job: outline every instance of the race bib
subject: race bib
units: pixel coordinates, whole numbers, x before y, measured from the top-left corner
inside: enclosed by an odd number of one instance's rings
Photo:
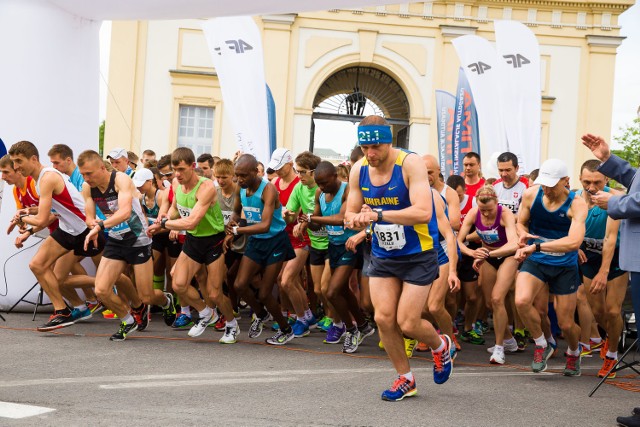
[[[327,237],[328,235],[327,229],[324,226],[319,229],[320,230],[315,231],[310,229],[308,229],[309,234],[315,237]]]
[[[374,228],[374,232],[377,238],[378,246],[388,251],[402,249],[406,244],[406,238],[403,226],[396,224],[376,224]]]
[[[256,224],[261,222],[261,212],[259,208],[251,207],[243,207],[243,209],[248,224]]]
[[[131,230],[128,223],[127,222],[123,222],[114,227],[109,228],[109,236],[112,237],[119,239],[122,239],[122,235],[126,233],[131,231]]]
[[[487,245],[491,245],[499,242],[500,238],[499,237],[499,233],[497,229],[485,230],[480,230],[476,229],[477,234],[478,234],[485,244],[486,243]]]
[[[224,221],[224,225],[226,226],[229,222],[233,213],[232,211],[222,210],[222,213]]]
[[[191,210],[191,208],[179,205],[177,205],[177,209],[182,219],[183,218],[190,216]]]
[[[603,244],[604,243],[603,239],[598,239],[585,237],[584,242],[586,246],[586,250],[595,253],[602,254]]]

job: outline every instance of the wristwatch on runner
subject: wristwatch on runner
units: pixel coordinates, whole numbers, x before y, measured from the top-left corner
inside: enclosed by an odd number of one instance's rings
[[[374,212],[377,212],[377,218],[376,222],[381,222],[383,219],[383,210],[379,208],[373,209]]]

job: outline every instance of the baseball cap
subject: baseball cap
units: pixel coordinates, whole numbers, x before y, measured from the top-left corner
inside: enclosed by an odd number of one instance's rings
[[[562,160],[556,159],[547,159],[541,166],[539,170],[539,174],[534,183],[536,185],[542,185],[548,187],[553,187],[557,184],[559,180],[568,176],[568,172],[566,164]]]
[[[150,169],[143,168],[139,170],[138,170],[132,178],[133,181],[136,187],[141,187],[146,181],[154,179],[154,175]]]
[[[289,149],[283,148],[277,148],[272,154],[271,159],[267,167],[276,171],[282,168],[287,163],[293,162],[293,158]]]
[[[123,148],[113,148],[115,149],[111,150],[107,156],[107,158],[118,159],[123,157],[128,159],[128,151]]]

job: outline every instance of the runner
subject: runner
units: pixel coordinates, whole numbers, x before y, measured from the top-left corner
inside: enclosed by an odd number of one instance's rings
[[[349,195],[344,223],[350,228],[372,227],[373,235],[371,260],[367,270],[370,277],[370,290],[375,312],[376,323],[380,329],[382,341],[398,375],[393,385],[381,394],[382,400],[397,401],[417,393],[416,382],[410,369],[409,360],[404,350],[402,334],[425,343],[431,348],[434,361],[434,381],[439,384],[447,382],[453,368],[450,356],[451,339],[445,335],[438,335],[432,325],[421,317],[433,281],[438,277],[437,256],[433,242],[437,227],[426,169],[418,155],[391,147],[393,139],[390,126],[381,116],[368,116],[363,119],[358,128],[358,140],[365,157],[354,164],[349,183]]]
[[[580,266],[587,298],[597,322],[607,333],[607,338],[601,347],[600,354],[604,364],[598,373],[598,377],[604,377],[617,362],[617,350],[623,326],[621,311],[626,292],[628,281],[628,274],[619,267],[619,221],[607,216],[607,212],[595,204],[590,196],[601,191],[617,195],[623,194],[606,186],[607,178],[598,169],[601,163],[599,160],[587,160],[581,167],[580,180],[584,190],[578,190],[577,195],[584,199],[588,207],[585,238],[581,246],[580,257],[582,262]],[[616,374],[612,373],[608,378],[615,378]]]
[[[458,236],[459,243],[465,240],[474,225],[477,234],[482,239],[482,247],[473,250],[461,244],[460,249],[466,255],[475,258],[474,266],[476,270],[482,269],[482,290],[485,296],[485,301],[490,302],[493,314],[496,345],[491,350],[490,364],[505,364],[505,349],[510,352],[518,351],[518,344],[509,329],[507,312],[505,306],[505,299],[514,282],[514,278],[517,272],[518,264],[513,256],[518,248],[518,238],[515,226],[515,218],[512,212],[498,203],[498,197],[492,186],[486,186],[479,189],[476,194],[477,207],[471,209],[466,217]]]
[[[234,286],[239,295],[251,306],[255,316],[253,320],[248,334],[250,338],[257,338],[262,332],[264,324],[274,318],[280,327],[274,336],[265,340],[270,345],[284,345],[294,338],[293,330],[283,315],[279,304],[272,294],[273,287],[284,262],[295,258],[295,253],[285,230],[286,225],[282,216],[282,208],[274,185],[258,177],[257,160],[252,155],[244,154],[239,157],[235,166],[235,172],[238,184],[233,215],[226,227],[227,235],[225,242],[227,249],[236,236],[248,235],[249,239],[242,258]],[[262,272],[262,279],[258,285],[257,299],[251,287],[254,277]],[[241,226],[240,220],[243,210],[246,217],[247,226]]]
[[[338,343],[344,334],[343,353],[354,353],[365,338],[374,334],[375,330],[363,316],[358,300],[350,288],[349,281],[351,274],[355,267],[362,263],[362,247],[358,246],[354,251],[347,250],[345,246],[347,240],[358,232],[351,229],[344,229],[344,216],[348,194],[348,183],[339,180],[336,167],[331,162],[323,161],[316,166],[315,178],[319,188],[315,193],[315,207],[313,213],[306,215],[304,225],[310,229],[319,229],[323,226],[327,229],[329,239],[328,252],[330,261],[331,275],[327,291],[325,295],[339,315],[341,322],[332,326],[327,333],[326,343]]]
[[[532,334],[536,345],[532,365],[533,372],[541,372],[547,369],[547,361],[554,351],[553,346],[549,345],[541,327],[541,317],[534,305],[535,297],[548,286],[549,293],[555,295],[555,306],[559,325],[568,344],[564,376],[580,376],[580,351],[579,344],[580,328],[574,321],[577,298],[576,294],[580,281],[578,266],[578,250],[584,239],[587,210],[586,202],[566,188],[569,180],[566,164],[559,159],[548,159],[542,165],[534,187],[527,189],[524,193],[518,216],[517,228],[521,247],[516,253],[515,260],[523,262],[516,280],[516,305],[522,319]]]
[[[52,223],[51,209],[55,209],[59,222],[59,227],[46,238],[29,264],[31,270],[50,299],[55,311],[47,323],[38,327],[38,331],[48,331],[72,325],[74,321],[61,293],[59,281],[53,269],[54,265],[59,258],[72,251],[78,256],[95,256],[102,252],[104,245],[104,237],[98,240],[95,246],[87,249],[84,248],[84,240],[89,231],[85,222],[85,206],[80,193],[64,175],[55,169],[40,164],[38,150],[32,142],[20,141],[12,146],[9,153],[15,169],[25,177],[29,176],[36,181],[36,192],[39,198],[37,212],[20,216],[20,225],[24,224],[32,227],[29,232],[34,233]],[[59,273],[59,277],[68,277],[70,269]]]
[[[103,236],[103,231],[107,229],[109,237],[104,247],[104,254],[97,268],[95,283],[96,292],[102,303],[122,320],[119,330],[109,338],[114,341],[124,341],[129,333],[146,329],[149,321],[149,305],[154,304],[162,307],[165,323],[170,326],[175,318],[175,309],[172,295],[153,289],[153,267],[151,257],[151,240],[147,235],[147,224],[133,182],[126,174],[113,171],[108,173],[99,154],[92,150],[86,150],[78,156],[78,164],[85,181],[82,193],[87,211],[87,223],[92,228],[85,238],[85,251],[92,246]],[[121,298],[113,293],[113,287],[120,275],[128,265],[132,266],[136,281],[136,286],[140,301],[131,301],[131,306]],[[105,221],[96,218],[96,206],[105,214]]]
[[[167,214],[161,214],[155,224],[149,227],[149,234],[154,235],[162,229],[175,230],[187,230],[186,240],[174,268],[173,287],[182,302],[198,310],[200,319],[190,330],[188,334],[192,337],[200,336],[208,325],[217,323],[216,312],[204,302],[191,282],[202,265],[206,267],[207,279],[199,283],[202,293],[214,303],[226,318],[225,332],[218,342],[225,344],[236,343],[240,331],[229,299],[222,291],[225,273],[223,252],[224,230],[224,221],[220,207],[217,201],[217,192],[211,180],[196,175],[194,171],[196,162],[195,156],[189,148],[181,147],[172,152],[171,161],[179,185],[175,192],[175,197]]]
[[[127,174],[128,176],[132,176],[135,172],[129,165],[128,151],[123,148],[115,148],[110,151],[107,157],[114,169],[120,172]]]

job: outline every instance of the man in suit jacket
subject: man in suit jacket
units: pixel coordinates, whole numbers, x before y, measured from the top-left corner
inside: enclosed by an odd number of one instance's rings
[[[630,276],[632,295],[632,301],[637,324],[640,320],[640,261],[640,249],[637,245],[637,241],[640,231],[640,179],[636,180],[638,170],[631,167],[629,163],[615,155],[611,154],[609,146],[603,138],[591,134],[587,134],[582,137],[583,144],[602,162],[598,170],[605,175],[618,181],[628,189],[628,194],[615,196],[610,193],[599,191],[592,199],[598,206],[608,211],[608,215],[612,218],[621,220],[620,229],[620,268],[630,272]],[[622,425],[640,427],[640,408],[635,408],[631,417],[618,417],[617,422]]]

